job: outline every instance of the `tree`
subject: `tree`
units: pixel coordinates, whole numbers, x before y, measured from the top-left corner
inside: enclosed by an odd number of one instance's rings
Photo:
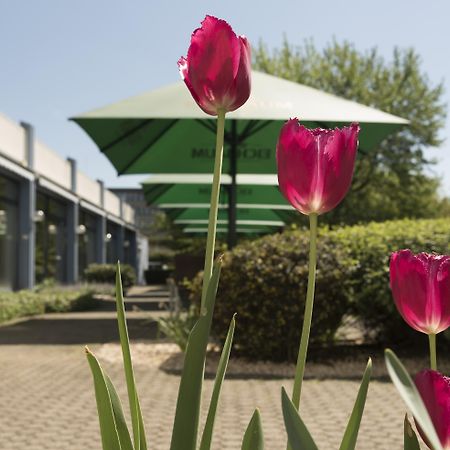
[[[442,199],[438,195],[439,180],[426,176],[425,168],[434,162],[423,157],[425,148],[441,144],[440,133],[446,117],[446,107],[443,101],[443,83],[433,85],[421,68],[421,59],[414,49],[394,49],[392,59],[387,61],[373,48],[365,52],[358,51],[350,42],[339,43],[335,41],[319,51],[311,41],[305,41],[301,46],[293,46],[285,39],[281,48],[270,52],[261,41],[253,53],[253,67],[258,70],[310,86],[387,112],[408,119],[411,125],[390,135],[376,148],[367,153],[359,152],[352,189],[341,205],[324,218],[330,223],[351,223],[370,220],[382,220],[409,217],[427,217],[440,215]]]

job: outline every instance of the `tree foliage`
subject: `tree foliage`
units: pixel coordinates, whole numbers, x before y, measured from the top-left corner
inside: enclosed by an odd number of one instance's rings
[[[366,153],[359,153],[352,189],[340,207],[327,215],[326,220],[332,223],[380,220],[409,217],[433,217],[442,214],[442,210],[448,211],[448,207],[442,208],[438,192],[439,180],[426,175],[426,167],[434,162],[425,157],[425,148],[437,146],[441,143],[440,133],[446,117],[446,106],[443,102],[443,84],[432,84],[421,67],[421,59],[414,49],[403,50],[395,48],[391,59],[387,60],[381,56],[376,47],[364,52],[358,50],[349,42],[338,43],[334,41],[319,51],[311,40],[294,47],[285,40],[280,48],[270,51],[262,42],[253,52],[255,69],[310,86],[387,112],[408,119],[411,124],[386,138],[378,147]]]

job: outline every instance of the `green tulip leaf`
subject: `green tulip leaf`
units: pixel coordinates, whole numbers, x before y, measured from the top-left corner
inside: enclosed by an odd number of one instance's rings
[[[145,434],[145,430],[137,392],[131,356],[128,332],[126,320],[120,266],[118,261],[116,273],[116,306],[119,334],[122,351],[127,389],[130,408],[133,437],[134,446],[135,450],[147,450],[147,444]]]
[[[427,438],[434,450],[442,450],[442,446],[436,432],[427,410],[417,389],[413,381],[405,368],[398,358],[391,350],[387,349],[385,352],[385,360],[388,371],[392,381],[407,406],[411,411],[416,421]]]
[[[147,450],[147,444],[145,430],[142,414],[139,399],[136,393],[136,398],[137,412],[139,424],[140,447],[140,450]]]
[[[126,422],[123,411],[121,402],[116,390],[112,382],[107,374],[103,372],[106,384],[110,397],[113,409],[114,416],[121,446],[122,450],[133,450],[133,446],[129,431]]]
[[[297,410],[285,391],[284,386],[282,389],[282,407],[284,422],[288,437],[289,445],[292,450],[319,450],[313,439],[306,426],[302,420]]]
[[[261,420],[260,414],[258,409],[256,409],[251,419],[244,435],[243,441],[242,445],[241,450],[264,450],[264,438]]]
[[[355,448],[359,430],[367,396],[372,368],[372,360],[369,358],[362,380],[352,412],[340,446],[340,450],[354,450]]]
[[[104,372],[95,356],[86,347],[86,355],[90,366],[94,381],[94,386],[98,412],[103,450],[133,450],[131,439],[124,417],[120,400],[114,387],[110,379]]]
[[[197,445],[197,438],[201,400],[201,396],[204,373],[204,367],[207,347],[221,268],[221,258],[214,263],[211,279],[208,284],[204,310],[196,323],[190,333],[186,347],[184,363],[179,389],[170,450],[195,450]]]
[[[224,346],[221,354],[210,403],[206,422],[203,433],[199,450],[209,450],[211,446],[214,424],[221,388],[225,375],[230,355],[234,333],[235,327],[235,314],[232,319],[230,324]]]
[[[404,421],[404,450],[421,450],[418,438],[410,423],[406,413]]]

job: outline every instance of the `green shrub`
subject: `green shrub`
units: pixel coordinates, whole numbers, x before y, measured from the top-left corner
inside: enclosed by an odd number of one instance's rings
[[[415,252],[434,252],[448,255],[450,251],[450,219],[435,219],[433,220],[403,220],[341,228],[332,232],[338,245],[349,248],[355,265],[352,278],[351,312],[362,320],[367,334],[379,342],[390,345],[410,342],[418,339],[425,342],[422,335],[411,329],[404,321],[398,312],[393,301],[389,285],[389,261],[391,253],[400,249],[408,248]]]
[[[20,291],[16,293],[4,291],[6,292],[0,292],[0,323],[8,321],[18,317],[35,315],[45,313],[45,303],[41,297],[32,291]]]
[[[411,248],[414,252],[422,251],[444,253],[449,253],[450,219],[432,220],[406,220],[339,228],[332,230],[322,228],[319,232],[317,285],[312,328],[311,341],[318,344],[332,341],[344,315],[349,313],[359,317],[364,324],[367,335],[378,341],[388,341],[391,345],[418,335],[405,324],[396,310],[389,288],[389,260],[391,252],[404,248]],[[308,231],[302,230],[268,236],[239,246],[224,255],[224,261],[214,315],[213,334],[219,342],[223,342],[230,319],[235,311],[238,315],[235,340],[236,351],[250,358],[294,361],[298,348],[305,299],[308,268]],[[199,302],[201,279],[199,274],[191,284],[191,301]]]
[[[91,264],[85,269],[84,274],[85,280],[90,283],[108,283],[113,284],[115,283],[116,269],[116,264]],[[136,280],[136,274],[134,268],[130,265],[124,264],[119,267],[121,268],[122,284],[125,289],[130,287],[135,284]]]
[[[192,304],[188,311],[178,311],[168,317],[160,317],[158,320],[158,332],[162,334],[167,338],[177,344],[181,351],[185,352],[190,332],[194,326],[198,319],[198,309]]]
[[[268,360],[294,360],[297,353],[303,316],[307,284],[309,243],[307,233],[289,232],[281,234],[272,235],[238,246],[231,252],[225,252],[214,315],[213,334],[219,342],[223,342],[233,313],[237,312],[237,325],[234,339],[236,351],[242,355],[250,358]],[[326,234],[319,241],[319,256],[316,291],[316,299],[311,338],[312,343],[322,343],[331,341],[341,322],[342,316],[349,309],[347,288],[340,281],[351,278],[353,267],[345,249],[337,248]],[[191,299],[198,302],[200,291],[201,280],[199,276],[193,281]]]
[[[16,318],[41,314],[48,312],[56,312],[77,311],[91,309],[96,307],[97,303],[94,290],[89,288],[69,287],[44,287],[40,286],[34,290],[24,290],[16,292],[0,292],[0,323],[8,321]]]

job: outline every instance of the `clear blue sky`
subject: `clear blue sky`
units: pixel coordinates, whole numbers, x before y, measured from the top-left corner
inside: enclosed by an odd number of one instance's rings
[[[0,0],[0,111],[16,120],[25,120],[35,125],[38,137],[61,154],[78,159],[81,170],[92,177],[104,179],[108,186],[134,186],[141,177],[117,177],[111,165],[78,126],[67,121],[68,117],[178,80],[177,59],[186,53],[191,33],[207,13],[216,15],[229,21],[238,34],[245,34],[255,45],[260,38],[271,47],[280,46],[284,32],[291,43],[300,43],[303,39],[312,37],[320,48],[334,37],[339,41],[345,39],[353,41],[358,49],[365,49],[377,45],[383,55],[389,56],[394,46],[413,47],[422,55],[424,68],[433,82],[444,81],[446,87],[445,100],[450,101],[450,29],[448,25],[450,2],[446,0],[421,1],[415,0],[381,0],[373,1],[349,0],[322,0],[318,3],[286,0],[266,1],[244,0],[228,0],[220,2],[211,0],[172,1],[142,0],[121,1],[113,0],[35,0],[23,1]],[[439,163],[433,172],[442,176],[445,194],[450,195],[450,148],[450,120],[442,136],[447,140],[441,148],[429,150],[428,155],[438,158]]]

